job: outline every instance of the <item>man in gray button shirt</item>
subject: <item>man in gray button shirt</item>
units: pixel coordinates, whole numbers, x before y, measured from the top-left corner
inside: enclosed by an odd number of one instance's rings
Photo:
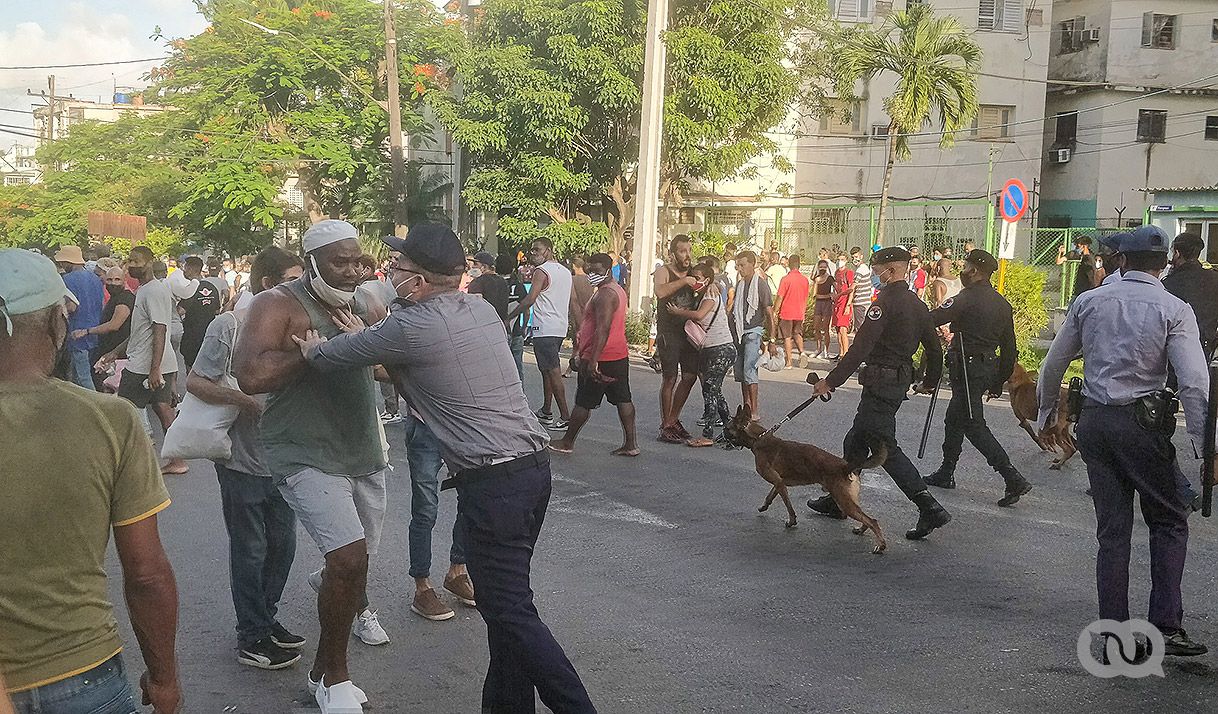
[[[366,329],[360,320],[335,318],[345,333],[327,341],[312,331],[298,342],[309,365],[322,371],[381,364],[389,371],[404,398],[437,436],[443,459],[456,476],[444,485],[458,490],[458,521],[465,535],[467,565],[488,631],[490,663],[483,691],[482,710],[493,714],[534,712],[534,690],[551,710],[579,714],[595,711],[575,669],[536,611],[529,581],[530,561],[551,493],[551,476],[546,447],[549,438],[529,409],[499,315],[486,300],[457,291],[466,260],[457,236],[446,225],[416,225],[405,239],[386,237],[383,241],[400,254],[389,275],[399,297],[386,320]]]

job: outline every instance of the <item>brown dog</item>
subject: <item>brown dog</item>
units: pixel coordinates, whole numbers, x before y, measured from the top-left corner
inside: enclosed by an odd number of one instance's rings
[[[741,406],[731,422],[724,429],[730,443],[752,450],[757,472],[773,486],[759,511],[766,511],[777,496],[781,497],[790,517],[785,527],[796,526],[797,518],[789,497],[788,486],[820,484],[833,498],[845,515],[858,521],[861,525],[853,530],[860,535],[870,529],[875,540],[874,554],[882,553],[887,546],[878,522],[863,511],[859,503],[859,474],[862,468],[872,468],[884,463],[888,452],[883,448],[870,459],[860,464],[852,464],[816,446],[783,440],[771,435],[763,435],[765,431]]]
[[[1042,450],[1056,453],[1059,446],[1063,453],[1055,457],[1049,469],[1058,470],[1078,451],[1067,419],[1068,401],[1068,388],[1062,387],[1059,396],[1056,419],[1050,428],[1047,440],[1040,437],[1033,426],[1037,419],[1039,407],[1036,393],[1037,389],[1036,372],[1028,372],[1018,361],[1007,384],[1011,405],[1019,424]]]

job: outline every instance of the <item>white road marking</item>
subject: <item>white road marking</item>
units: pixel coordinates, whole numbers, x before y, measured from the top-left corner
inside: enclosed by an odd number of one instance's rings
[[[649,512],[612,499],[595,490],[580,495],[551,498],[548,511],[553,512],[585,516],[615,521],[635,523],[648,526],[675,529],[679,526]],[[585,482],[564,476],[558,473],[552,473],[552,480],[585,488],[590,486]],[[594,504],[583,505],[574,503],[591,498],[597,499]]]

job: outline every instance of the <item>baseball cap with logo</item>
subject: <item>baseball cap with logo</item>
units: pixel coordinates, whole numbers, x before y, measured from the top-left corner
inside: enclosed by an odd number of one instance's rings
[[[76,300],[67,288],[52,261],[40,254],[20,249],[2,249],[0,253],[0,314],[4,318],[6,334],[13,335],[11,316],[27,314],[61,303],[65,299]]]

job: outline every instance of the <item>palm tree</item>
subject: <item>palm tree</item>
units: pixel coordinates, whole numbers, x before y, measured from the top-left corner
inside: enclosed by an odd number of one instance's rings
[[[406,206],[405,213],[408,226],[426,222],[450,223],[450,216],[443,206],[445,198],[454,185],[442,171],[425,171],[424,165],[413,160],[406,164],[405,180]],[[390,170],[384,165],[370,181],[357,192],[352,209],[352,217],[358,222],[371,222],[387,224],[391,229],[393,224],[392,192],[390,188]]]
[[[942,126],[940,149],[953,145],[955,134],[972,121],[978,110],[976,74],[981,62],[982,50],[956,18],[948,16],[936,17],[928,4],[918,4],[889,16],[878,28],[847,33],[840,49],[839,95],[850,95],[858,79],[871,79],[884,72],[892,72],[897,78],[895,90],[884,101],[884,108],[890,117],[887,158],[882,190],[876,242],[882,244],[892,175],[895,161],[910,159],[908,135],[917,133],[930,123],[931,114],[937,112]]]

